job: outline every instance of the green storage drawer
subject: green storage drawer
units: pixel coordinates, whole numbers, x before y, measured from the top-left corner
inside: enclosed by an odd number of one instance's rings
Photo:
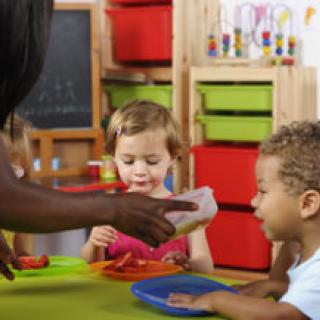
[[[113,85],[109,85],[104,87],[105,91],[110,97],[111,105],[116,108],[120,107],[125,103],[131,100],[135,99],[139,99],[150,100],[156,103],[159,103],[167,108],[171,108],[172,104],[172,85]]]
[[[272,111],[272,85],[207,85],[199,84],[197,87],[198,91],[203,95],[204,101],[204,108],[208,110],[231,110],[254,111]]]
[[[197,120],[201,122],[204,126],[205,138],[209,140],[242,141],[259,141],[263,140],[267,137],[272,133],[272,118],[270,117],[227,116],[220,116],[202,115],[197,116]]]

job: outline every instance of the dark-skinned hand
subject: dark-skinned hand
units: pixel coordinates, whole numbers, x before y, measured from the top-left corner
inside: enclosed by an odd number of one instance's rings
[[[160,243],[167,242],[174,233],[176,228],[165,218],[165,213],[171,211],[192,211],[197,210],[198,207],[196,203],[182,201],[157,199],[145,196],[138,193],[125,193],[123,194],[114,195],[113,201],[116,201],[116,208],[117,208],[112,225],[118,230],[143,241],[148,244],[154,247],[158,247]]]
[[[9,247],[1,231],[0,232],[0,273],[2,273],[5,278],[9,280],[14,280],[15,277],[12,271],[9,269],[8,264],[12,264],[16,269],[21,270],[21,267],[19,262],[17,258],[13,252]]]

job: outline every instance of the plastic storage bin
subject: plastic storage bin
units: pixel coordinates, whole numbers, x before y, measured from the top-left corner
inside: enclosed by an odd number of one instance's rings
[[[206,110],[225,110],[248,111],[272,111],[272,85],[205,85],[201,84],[197,86],[198,91],[203,94],[204,106]]]
[[[131,7],[112,9],[105,11],[111,16],[113,24],[114,56],[115,60],[124,62],[127,61],[167,61],[171,60],[172,54],[172,6],[151,6],[149,7]]]
[[[172,102],[172,85],[137,85],[127,86],[113,85],[109,85],[104,87],[105,91],[110,97],[111,105],[116,108],[122,106],[126,102],[135,99],[139,99],[150,100],[154,102],[158,103],[168,108],[171,108]]]
[[[251,213],[247,213],[228,211],[219,211],[217,215],[209,226],[207,227],[206,232],[209,245],[215,264],[230,267],[238,267],[248,269],[262,270],[270,267],[271,261],[271,243],[265,237],[261,229],[261,222]]]
[[[240,116],[232,115],[228,116],[212,115],[198,115],[197,120],[201,122],[204,126],[204,133],[207,140],[241,141],[259,141],[263,140],[267,137],[272,133],[272,117],[248,116]]]
[[[172,0],[112,0],[112,3],[117,4],[125,4],[123,5],[130,4],[149,4],[171,4],[172,2]]]
[[[255,174],[255,165],[258,155],[258,149],[255,147],[240,147],[218,146],[196,146],[191,149],[194,156],[195,187],[208,186],[212,188],[216,199],[218,203],[245,205],[250,206],[251,199],[257,193],[257,188]]]

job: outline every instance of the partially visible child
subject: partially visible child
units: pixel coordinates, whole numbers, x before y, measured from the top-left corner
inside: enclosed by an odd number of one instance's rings
[[[287,274],[287,271],[301,253],[302,252],[302,248],[300,243],[295,241],[289,241],[282,244],[280,248],[279,252],[269,273],[268,279],[255,281],[244,285],[237,285],[233,287],[241,293],[249,296],[260,297],[272,297],[278,299],[287,291],[289,283],[289,278]]]
[[[164,184],[168,171],[174,164],[182,146],[178,125],[168,110],[162,106],[148,101],[136,100],[117,110],[113,115],[108,127],[106,142],[107,152],[113,155],[121,179],[128,187],[129,192],[138,192],[156,198],[169,198],[174,195],[166,188]],[[119,232],[110,226],[93,227],[92,233],[81,251],[81,257],[88,262],[93,262],[108,259],[114,259],[130,251],[133,253],[133,257],[142,259],[159,260],[180,265],[185,269],[209,274],[213,272],[213,263],[204,230],[196,231],[187,236],[167,242],[158,248],[153,248],[136,239]],[[149,225],[138,225],[142,233]]]
[[[11,127],[11,119],[9,118],[1,134],[7,148],[10,161],[17,178],[20,179],[28,179],[31,171],[31,149],[28,134],[30,127],[29,123],[17,115],[15,114]],[[2,230],[2,232],[7,241],[8,245],[13,249],[16,256],[26,256],[31,254],[32,248],[30,234],[16,233],[6,230]]]
[[[198,296],[171,294],[168,300],[168,304],[175,307],[183,307],[193,309],[199,309],[218,312],[231,319],[288,319],[292,320],[305,319],[320,319],[320,196],[320,122],[295,122],[288,126],[282,126],[277,133],[261,144],[259,157],[256,166],[256,173],[258,188],[258,193],[252,201],[256,216],[262,220],[262,227],[268,239],[284,241],[285,245],[283,253],[279,257],[284,260],[277,266],[286,268],[286,264],[289,264],[293,253],[297,253],[296,259],[290,267],[287,274],[289,278],[281,277],[273,280],[278,282],[272,288],[281,295],[279,301],[264,299],[260,297],[238,294],[222,291],[218,291]],[[275,272],[283,275],[283,269]],[[264,296],[261,292],[256,296]]]

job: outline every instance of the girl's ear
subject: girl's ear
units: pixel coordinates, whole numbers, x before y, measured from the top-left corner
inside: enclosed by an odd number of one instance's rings
[[[170,168],[171,167],[175,164],[177,160],[177,156],[171,156],[170,164]]]
[[[317,214],[320,210],[320,194],[318,191],[314,190],[308,190],[302,194],[301,199],[301,218],[303,219],[307,219],[311,218]]]

